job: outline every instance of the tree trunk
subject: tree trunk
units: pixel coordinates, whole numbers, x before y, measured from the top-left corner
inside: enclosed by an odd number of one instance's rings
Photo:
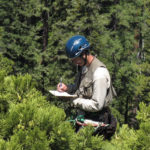
[[[42,14],[43,26],[43,33],[42,38],[43,36],[43,41],[42,46],[43,44],[42,52],[46,51],[47,46],[48,42],[48,19],[49,15],[46,9],[45,12],[44,10]],[[46,75],[44,69],[42,72],[42,92],[44,95],[45,87],[44,79]],[[42,55],[42,59],[41,64],[44,68],[45,65],[45,57],[46,56]],[[48,0],[45,0],[45,7],[48,7]]]

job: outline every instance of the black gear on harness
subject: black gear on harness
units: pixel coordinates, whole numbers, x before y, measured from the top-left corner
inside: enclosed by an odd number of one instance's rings
[[[103,135],[104,139],[108,139],[109,140],[114,134],[116,130],[117,124],[117,120],[109,111],[109,109],[105,108],[104,110],[103,108],[103,113],[99,115],[98,116],[99,112],[95,113],[97,114],[92,114],[92,116],[89,115],[92,113],[84,115],[79,115],[74,119],[72,119],[68,120],[68,121],[73,123],[76,129],[76,133],[77,132],[82,128],[86,126],[92,126],[94,129],[93,136],[98,135]],[[89,119],[86,119],[87,118]]]

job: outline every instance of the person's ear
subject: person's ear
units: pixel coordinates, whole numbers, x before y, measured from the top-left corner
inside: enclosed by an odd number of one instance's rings
[[[83,56],[81,56],[85,59],[86,58],[86,54],[83,54]]]

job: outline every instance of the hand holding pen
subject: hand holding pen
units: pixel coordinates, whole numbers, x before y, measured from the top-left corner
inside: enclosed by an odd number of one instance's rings
[[[62,92],[63,92],[67,91],[68,87],[67,89],[67,85],[66,85],[62,82],[62,78],[60,78],[60,82],[57,86],[57,91]]]

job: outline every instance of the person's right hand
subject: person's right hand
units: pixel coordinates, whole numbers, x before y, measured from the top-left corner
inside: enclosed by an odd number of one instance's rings
[[[59,83],[57,86],[57,91],[62,92],[68,91],[66,90],[68,89],[67,85],[66,85],[63,83]]]

